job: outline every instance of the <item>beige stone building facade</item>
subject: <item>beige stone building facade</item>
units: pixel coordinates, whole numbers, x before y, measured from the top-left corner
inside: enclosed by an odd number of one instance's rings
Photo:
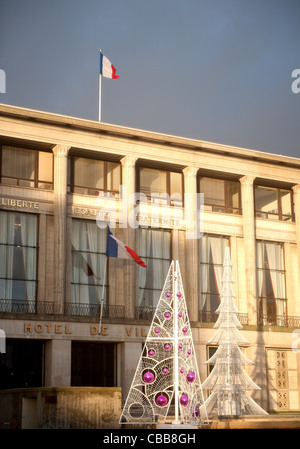
[[[124,401],[132,380],[170,262],[175,258],[180,264],[201,378],[206,379],[210,367],[204,364],[215,349],[206,344],[213,334],[220,291],[224,248],[230,246],[236,303],[243,326],[242,332],[249,344],[241,349],[256,364],[246,370],[261,389],[252,396],[267,412],[300,411],[300,159],[185,138],[172,136],[4,105],[0,106],[0,327],[6,335],[6,352],[0,355],[0,388],[93,386],[122,387]],[[137,252],[147,265],[147,270],[131,261],[109,257],[105,270],[107,225],[119,239]],[[197,198],[202,195],[201,232],[189,237],[189,227],[197,215]],[[102,328],[99,332],[99,305],[102,298],[104,302]]]

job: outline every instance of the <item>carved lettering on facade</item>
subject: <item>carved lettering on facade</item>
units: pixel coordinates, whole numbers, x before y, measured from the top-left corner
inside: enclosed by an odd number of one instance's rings
[[[37,202],[25,200],[16,199],[6,198],[1,198],[1,205],[4,206],[16,207],[26,209],[31,209],[38,210],[39,208],[39,203]]]
[[[30,322],[24,322],[24,333],[29,334],[33,334],[66,335],[72,335],[73,331],[70,324],[59,323],[47,322],[38,322],[34,323]],[[147,333],[144,328],[136,327],[129,327],[125,326],[125,331],[128,337],[147,337]],[[99,335],[99,325],[90,325],[90,336]],[[102,325],[101,332],[101,336],[108,336],[110,327],[108,326]]]

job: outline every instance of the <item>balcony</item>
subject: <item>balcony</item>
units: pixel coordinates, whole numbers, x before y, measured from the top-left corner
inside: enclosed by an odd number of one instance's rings
[[[65,316],[81,316],[100,317],[100,304],[87,304],[65,303]],[[125,307],[117,305],[104,305],[102,311],[102,317],[107,318],[125,318]]]
[[[199,322],[204,323],[215,323],[217,320],[219,316],[220,315],[214,312],[203,312],[199,311],[199,315],[198,318]],[[239,320],[242,325],[247,325],[248,323],[248,314],[240,313],[238,313],[237,316]]]
[[[0,299],[0,312],[9,313],[14,313],[37,314],[53,314],[53,302],[38,302],[35,300],[28,300],[6,299]]]
[[[53,302],[46,302],[31,300],[2,299],[0,302],[0,313],[12,313],[44,315],[54,315],[54,306]],[[77,316],[100,317],[100,304],[85,304],[65,303],[65,316]],[[125,318],[125,306],[118,306],[114,305],[110,306],[103,306],[102,315],[105,318]]]
[[[275,326],[280,327],[295,328],[299,328],[300,326],[300,317],[296,317],[283,315],[259,314],[258,316],[258,320],[257,324],[260,326]]]
[[[142,320],[152,320],[156,309],[155,307],[136,307],[135,310],[135,319]]]

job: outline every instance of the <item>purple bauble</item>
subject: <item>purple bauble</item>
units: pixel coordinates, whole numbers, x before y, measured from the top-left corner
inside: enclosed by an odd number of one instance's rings
[[[148,353],[149,356],[152,357],[155,355],[155,351],[152,349],[150,349]]]
[[[188,330],[185,326],[182,330],[183,333],[186,334]]]
[[[179,318],[181,318],[183,314],[181,313],[183,312],[179,312],[178,315]]]
[[[172,297],[172,294],[169,292],[167,292],[165,296],[169,299],[170,298]]]
[[[180,404],[183,406],[187,406],[189,400],[187,395],[185,394],[183,394],[180,398]]]
[[[156,328],[155,331],[156,334],[159,334],[161,332],[159,328]]]
[[[178,347],[181,351],[183,347],[183,344],[181,342]]]
[[[164,315],[166,319],[170,319],[171,315],[169,312],[166,312]]]
[[[163,407],[167,405],[168,402],[168,398],[164,395],[162,394],[158,396],[156,400],[156,404],[161,407]]]
[[[163,368],[162,372],[164,373],[162,374],[168,374],[169,372],[168,368],[164,367],[166,368]]]
[[[182,293],[180,292],[179,293],[178,291],[177,296],[179,299],[182,295]]]
[[[143,376],[143,381],[148,384],[152,383],[154,381],[155,377],[153,373],[151,372],[146,372]]]
[[[164,346],[164,349],[167,351],[169,351],[171,348],[170,344],[166,343]]]
[[[190,373],[189,371],[186,377],[187,382],[189,383],[193,383],[195,381],[195,377],[196,377],[194,372],[190,371]]]
[[[191,413],[193,417],[196,416],[196,418],[199,414],[199,408],[197,407],[192,407],[191,409]]]

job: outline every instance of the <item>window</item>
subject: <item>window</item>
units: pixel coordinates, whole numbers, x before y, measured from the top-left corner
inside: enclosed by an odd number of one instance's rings
[[[73,156],[71,156],[69,161],[68,175],[69,179],[68,184],[71,184],[71,191],[75,193],[89,195],[99,195],[100,192],[108,192],[117,197],[119,193],[119,187],[121,184],[121,164],[118,162],[103,161],[95,159]]]
[[[229,245],[229,239],[225,236],[220,236],[204,235],[199,241],[200,249],[199,248],[200,257],[200,279],[199,277],[200,286],[199,290],[200,294],[199,315],[199,321],[210,322],[215,320],[215,312],[219,305],[219,295],[221,292],[222,285],[223,265],[225,251],[225,247]]]
[[[146,268],[139,267],[139,307],[143,309],[152,308],[156,307],[171,263],[171,231],[160,229],[159,230],[145,229],[140,229],[139,240],[139,254],[140,256],[147,266]]]
[[[257,242],[257,275],[259,306],[259,323],[265,325],[270,324],[282,326],[286,324],[286,304],[285,281],[285,276],[283,252],[283,248],[281,243],[277,243],[260,241],[261,242]]]
[[[288,221],[293,221],[292,191],[283,189],[260,186],[255,186],[255,203],[256,217],[263,218],[279,220]]]
[[[208,346],[207,349],[208,357],[207,355],[207,360],[209,360],[216,352],[218,348],[219,347],[212,346]],[[212,371],[215,365],[213,364],[208,364],[207,366],[207,370],[208,374],[206,375],[209,375]]]
[[[53,189],[53,153],[8,146],[2,146],[1,169],[1,184],[17,185],[27,187],[31,187],[43,189]]]
[[[237,181],[222,180],[204,177],[200,179],[200,193],[204,193],[204,210],[216,212],[236,214],[241,214],[241,206],[240,183]]]
[[[167,171],[144,167],[139,167],[139,191],[148,197],[152,204],[157,204],[170,205],[180,207],[182,207],[183,201],[183,174],[179,172]]]
[[[107,300],[106,287],[107,274],[103,271],[105,270],[107,228],[102,229],[98,227],[95,221],[73,219],[72,224],[72,269],[70,314],[79,315],[97,315],[102,297],[103,281],[105,276],[103,299],[105,305]]]
[[[0,267],[0,310],[6,312],[12,311],[34,313],[35,309],[37,270],[37,232],[38,228],[36,215],[23,213],[0,211],[0,258],[1,262]]]
[[[266,349],[267,365],[267,379],[269,403],[269,410],[278,412],[287,411],[299,411],[300,405],[300,382],[298,364],[298,353],[290,349],[277,348],[279,349]]]

